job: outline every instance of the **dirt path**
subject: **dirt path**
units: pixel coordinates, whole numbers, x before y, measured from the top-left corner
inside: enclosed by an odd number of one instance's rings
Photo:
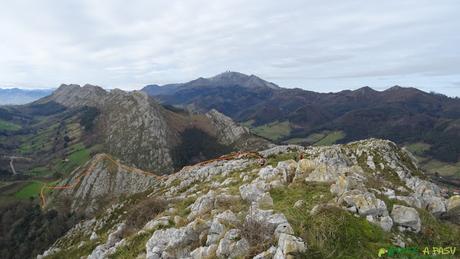
[[[13,174],[13,175],[17,175],[17,173],[14,167],[13,160],[14,162],[14,158],[12,157],[10,157],[10,167]]]

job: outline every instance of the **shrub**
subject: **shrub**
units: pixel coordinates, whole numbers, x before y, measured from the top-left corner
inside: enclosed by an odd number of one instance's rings
[[[129,229],[139,229],[143,227],[148,221],[152,219],[158,214],[163,211],[167,208],[167,203],[165,200],[156,198],[148,198],[143,200],[134,206],[129,210],[127,214],[126,223]]]

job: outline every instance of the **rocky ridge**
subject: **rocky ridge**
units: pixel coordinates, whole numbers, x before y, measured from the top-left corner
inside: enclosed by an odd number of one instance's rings
[[[139,169],[124,165],[113,159],[110,155],[104,154],[97,154],[89,161],[84,165],[73,172],[71,176],[57,184],[59,187],[58,192],[49,198],[60,199],[67,199],[71,201],[71,210],[75,212],[82,212],[87,215],[92,215],[117,198],[123,195],[130,195],[145,191],[158,183],[159,177],[151,173],[146,172]],[[48,203],[53,204],[52,200]]]
[[[240,149],[247,140],[254,140],[261,139],[249,134],[248,130],[236,124],[232,120],[216,111],[211,111],[207,115],[199,114],[182,113],[167,109],[159,104],[145,93],[139,91],[127,92],[117,89],[107,91],[97,86],[87,85],[81,87],[77,85],[61,85],[51,96],[41,99],[37,103],[45,103],[54,102],[69,108],[90,107],[96,108],[100,113],[96,119],[96,131],[101,137],[104,147],[102,151],[123,159],[123,162],[145,170],[153,170],[158,174],[172,173],[174,169],[174,158],[173,149],[181,144],[182,132],[188,128],[197,128],[212,137],[216,137],[222,144]],[[267,146],[266,141],[257,141],[258,145]]]
[[[376,247],[394,245],[401,246],[422,244],[426,242],[440,242],[458,246],[459,227],[435,218],[458,207],[459,196],[447,198],[440,188],[426,179],[410,154],[389,141],[372,139],[347,144],[324,147],[279,146],[257,153],[238,153],[232,157],[186,167],[178,172],[160,180],[157,185],[152,185],[148,195],[143,199],[152,198],[164,200],[168,205],[163,211],[155,215],[139,229],[127,231],[127,211],[139,198],[129,198],[117,204],[99,216],[81,223],[71,230],[40,257],[52,258],[89,256],[88,258],[249,258],[295,258],[300,256],[323,255],[335,256],[339,254],[367,258],[376,258]],[[327,251],[327,242],[333,242],[336,251]]]

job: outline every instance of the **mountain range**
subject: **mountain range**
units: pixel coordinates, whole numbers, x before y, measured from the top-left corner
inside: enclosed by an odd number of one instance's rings
[[[227,72],[210,78],[200,78],[187,83],[162,86],[150,85],[139,91],[108,90],[92,85],[62,85],[49,95],[27,104],[0,106],[0,258],[28,258],[36,255],[40,258],[185,258],[373,258],[393,247],[446,245],[458,247],[460,200],[458,185],[460,177],[457,171],[441,171],[446,168],[458,170],[459,100],[410,88],[396,87],[380,92],[368,87],[336,93],[317,93],[300,89],[285,89],[256,76],[233,72]]]
[[[226,72],[210,78],[200,78],[186,83],[160,86],[154,85],[145,86],[142,90],[164,104],[172,105],[193,111],[204,112],[214,109],[251,128],[252,132],[278,143],[305,144],[325,144],[342,143],[372,137],[388,139],[404,145],[424,145],[423,154],[445,162],[458,162],[460,154],[460,99],[433,93],[427,93],[417,89],[395,86],[383,91],[376,91],[369,87],[364,87],[353,91],[347,90],[335,93],[320,93],[299,89],[291,89],[283,88],[253,75],[247,75],[236,72]]]

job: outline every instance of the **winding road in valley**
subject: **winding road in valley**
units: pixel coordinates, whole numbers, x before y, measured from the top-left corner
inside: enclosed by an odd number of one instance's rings
[[[10,159],[9,166],[10,164],[10,168],[13,174],[13,175],[17,175],[18,174],[16,170],[15,169],[14,164],[14,160],[24,160],[29,161],[33,160],[31,158],[16,156],[5,156],[2,158]]]

